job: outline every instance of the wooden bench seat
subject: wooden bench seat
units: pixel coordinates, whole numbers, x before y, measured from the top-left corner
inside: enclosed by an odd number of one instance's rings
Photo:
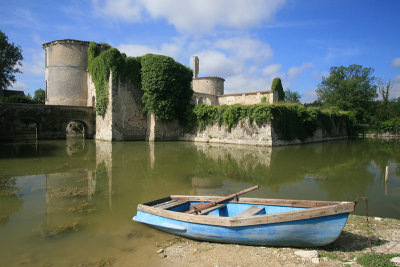
[[[235,216],[234,218],[243,218],[253,216],[260,212],[264,209],[264,207],[256,206],[252,206]]]
[[[189,201],[174,200],[170,200],[170,201],[165,202],[157,204],[157,205],[152,206],[152,207],[160,209],[164,209],[165,210],[173,208],[178,206],[183,205],[189,202]]]

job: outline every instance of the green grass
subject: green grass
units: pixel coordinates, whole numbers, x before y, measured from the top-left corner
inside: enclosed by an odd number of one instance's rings
[[[387,254],[383,255],[379,254],[373,254],[369,253],[363,255],[357,259],[357,263],[367,267],[372,267],[389,266],[387,267],[393,266],[397,266],[389,260],[392,258],[400,256],[400,254]]]

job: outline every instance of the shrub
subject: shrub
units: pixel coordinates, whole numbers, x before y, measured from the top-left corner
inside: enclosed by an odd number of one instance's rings
[[[273,91],[277,91],[278,93],[278,101],[284,101],[285,97],[285,93],[283,89],[282,83],[280,78],[274,78],[274,79],[271,86],[271,90]]]
[[[145,105],[146,110],[155,114],[156,119],[161,120],[168,121],[173,119],[184,120],[183,115],[190,106],[190,102],[193,92],[190,85],[192,78],[192,71],[184,65],[176,62],[170,57],[159,55],[147,54],[141,58],[141,72],[143,96],[142,100]]]

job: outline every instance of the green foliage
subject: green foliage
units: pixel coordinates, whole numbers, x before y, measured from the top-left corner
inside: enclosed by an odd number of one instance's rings
[[[400,116],[398,117],[391,118],[383,121],[376,120],[378,121],[372,121],[374,122],[370,125],[372,126],[369,132],[374,133],[384,133],[399,134],[400,132]]]
[[[270,110],[270,106],[264,105],[239,105],[239,104],[227,106],[228,105],[218,106],[212,106],[203,104],[194,107],[193,111],[198,126],[202,131],[207,125],[211,125],[217,122],[220,126],[224,124],[228,126],[228,131],[230,132],[233,125],[237,124],[240,119],[248,118],[251,123],[256,122],[257,125],[261,126],[266,123],[272,121],[272,115]]]
[[[357,263],[361,264],[362,266],[371,267],[380,267],[380,266],[384,267],[397,266],[389,260],[392,258],[400,256],[400,254],[383,254],[367,253],[357,258]]]
[[[96,56],[97,57],[100,53],[100,48],[97,43],[93,42],[91,42],[89,43],[88,52],[88,64],[90,64]]]
[[[23,103],[32,104],[36,103],[28,96],[18,95],[12,95],[14,96],[4,97],[0,97],[0,103]]]
[[[261,99],[261,103],[266,103],[267,101],[267,97],[263,96]]]
[[[23,59],[22,52],[21,48],[13,43],[9,43],[8,38],[0,29],[0,90],[5,90],[9,86],[16,81],[15,78],[14,73],[22,73],[18,66],[22,66],[21,62]]]
[[[38,104],[45,104],[45,91],[42,89],[37,89],[34,93],[33,101]]]
[[[192,72],[190,69],[166,56],[149,54],[142,57],[128,57],[123,53],[121,54],[116,48],[111,48],[103,52],[98,44],[92,42],[89,45],[88,53],[89,57],[89,64],[88,68],[96,88],[96,110],[98,114],[104,116],[108,105],[109,75],[111,70],[114,83],[119,80],[123,82],[129,81],[136,88],[141,88],[143,93],[134,97],[142,99],[146,110],[155,114],[156,119],[169,121],[167,120],[177,119],[183,124],[190,124],[190,102],[193,92],[191,88]]]
[[[282,83],[280,78],[274,78],[274,79],[271,86],[271,90],[273,91],[277,91],[278,93],[278,101],[284,101],[285,97],[285,93],[283,89]]]
[[[329,77],[323,79],[317,90],[318,99],[324,106],[331,107],[335,106],[342,110],[354,112],[358,122],[367,122],[371,114],[371,110],[374,100],[377,96],[376,89],[376,85],[373,84],[375,78],[372,76],[373,70],[372,68],[364,68],[360,65],[354,65],[356,64],[346,67],[342,66],[338,67],[331,67]]]
[[[301,97],[299,93],[294,91],[292,91],[289,89],[288,89],[284,91],[284,102],[295,103],[300,103],[300,99]]]
[[[350,128],[352,124],[348,113],[343,113],[327,110],[322,110],[314,108],[307,108],[301,104],[257,105],[250,105],[212,106],[203,104],[194,107],[193,111],[196,122],[200,130],[204,130],[206,126],[216,123],[227,125],[229,132],[232,128],[240,120],[245,118],[249,119],[250,124],[255,123],[259,126],[265,125],[266,123],[271,122],[279,137],[284,140],[290,140],[297,139],[302,140],[313,135],[319,125],[324,131],[331,132],[333,125],[337,126],[340,128],[345,127]]]
[[[96,111],[99,115],[104,116],[107,108],[108,102],[108,93],[110,70],[112,73],[113,82],[117,82],[120,77],[124,67],[125,62],[121,54],[117,49],[113,48],[107,50],[99,54],[99,47],[91,43],[89,46],[89,50],[88,52],[89,56],[88,69],[92,77],[96,90]]]
[[[317,128],[318,124],[318,111],[315,109],[307,108],[302,105],[296,104],[290,105],[279,105],[272,109],[272,114],[275,119],[273,122],[274,129],[278,129],[277,133],[281,139],[286,140],[291,140],[296,139],[303,140],[308,137],[311,137]]]
[[[166,121],[174,119],[177,119],[182,122],[187,109],[189,108],[191,99],[193,92],[190,85],[192,80],[192,71],[184,65],[176,62],[170,57],[159,55],[148,54],[140,58],[142,69],[141,73],[143,96],[142,100],[145,105],[146,110],[155,114],[156,119]]]

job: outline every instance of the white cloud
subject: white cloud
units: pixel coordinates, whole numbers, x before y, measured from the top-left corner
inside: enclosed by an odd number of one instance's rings
[[[160,48],[157,48],[139,44],[120,44],[118,47],[119,50],[127,54],[127,56],[141,56],[149,53],[156,54],[166,55],[174,58],[179,57],[181,58],[184,51],[185,39],[179,38],[173,38],[171,43],[164,43],[160,45]]]
[[[142,14],[143,5],[142,1],[120,0],[108,0],[104,1],[96,0],[92,0],[92,4],[94,8],[94,12],[99,16],[107,16],[115,19],[122,20],[130,22],[138,22],[142,20]]]
[[[200,64],[199,71],[201,75],[198,76],[216,76],[220,77],[225,78],[236,75],[242,72],[242,63],[238,60],[233,58],[227,57],[224,53],[214,50],[205,50],[196,54],[199,58]]]
[[[392,83],[392,89],[389,96],[391,98],[389,99],[396,98],[400,97],[400,75],[398,75],[394,77]]]
[[[313,64],[310,62],[306,62],[308,63],[303,63],[302,65],[298,66],[294,66],[290,68],[289,67],[288,74],[288,79],[291,80],[298,78],[306,69],[313,67]]]
[[[154,54],[160,54],[161,52],[160,50],[143,45],[133,44],[122,44],[118,46],[118,49],[122,52],[126,53],[127,56],[135,57],[137,56],[141,56],[149,53]]]
[[[392,65],[392,66],[396,68],[400,68],[400,58],[395,58],[394,60],[393,58]]]
[[[17,81],[6,89],[10,90],[14,90],[23,91],[26,93],[28,90],[28,85],[24,84],[26,83],[20,82],[18,79]]]
[[[32,73],[36,75],[44,75],[45,69],[45,59],[44,52],[41,48],[40,50],[33,50],[29,51],[30,59],[31,60],[25,60],[23,61],[22,72],[25,73]]]
[[[300,102],[306,103],[310,103],[315,101],[316,99],[317,101],[318,96],[315,89],[311,89],[307,91],[306,91],[304,95],[302,95],[302,101]]]
[[[282,66],[281,64],[272,64],[274,65],[269,65],[265,67],[262,71],[263,74],[270,77],[283,77],[284,75],[284,74],[280,72],[280,70]]]
[[[251,76],[244,74],[240,74],[231,77],[225,81],[225,85],[224,86],[225,90],[225,94],[246,92],[261,91],[270,90],[270,87],[271,83],[266,79],[262,77],[256,76]]]
[[[164,19],[170,24],[174,25],[177,30],[181,32],[195,34],[212,33],[215,28],[222,27],[245,29],[256,26],[271,20],[274,14],[282,7],[286,0],[254,0],[250,1],[236,0],[176,0],[172,1],[158,0],[92,0],[95,12],[112,18],[131,22],[135,22],[143,20],[144,9],[153,19]]]
[[[329,71],[320,71],[316,70],[312,72],[312,77],[315,81],[316,80],[322,81],[322,78],[326,78],[329,77],[330,73]]]
[[[234,38],[222,39],[217,40],[214,44],[215,47],[223,50],[228,51],[233,54],[238,58],[244,60],[251,60],[257,64],[262,64],[273,56],[273,52],[268,43],[265,43],[261,41],[256,39],[237,37]]]

